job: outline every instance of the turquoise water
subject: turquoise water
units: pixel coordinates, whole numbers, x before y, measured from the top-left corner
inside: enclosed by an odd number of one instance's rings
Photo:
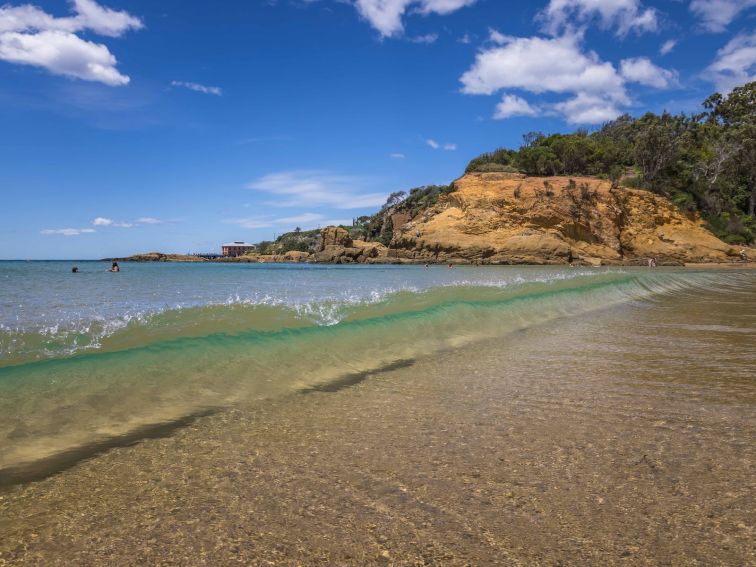
[[[204,413],[319,387],[387,366],[400,364],[450,348],[459,348],[478,340],[505,337],[508,333],[562,317],[578,316],[615,305],[651,306],[666,298],[708,289],[754,290],[755,272],[524,267],[343,266],[230,264],[122,264],[122,273],[108,273],[104,263],[78,263],[79,274],[71,274],[69,262],[0,262],[0,480],[25,476],[50,463],[133,438]]]

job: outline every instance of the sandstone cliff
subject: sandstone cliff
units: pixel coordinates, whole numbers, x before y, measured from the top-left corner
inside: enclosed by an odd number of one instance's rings
[[[456,180],[454,191],[441,197],[435,205],[410,218],[402,218],[400,223],[394,222],[394,231],[388,255],[395,259],[415,262],[438,261],[464,261],[487,263],[561,264],[571,261],[592,264],[633,264],[654,256],[659,263],[680,264],[687,262],[726,262],[735,259],[739,251],[721,241],[704,228],[699,218],[687,216],[667,199],[646,191],[612,187],[610,182],[594,178],[536,177],[502,173],[473,173]]]

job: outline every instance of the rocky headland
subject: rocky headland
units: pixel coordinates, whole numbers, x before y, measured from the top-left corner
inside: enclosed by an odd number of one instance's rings
[[[724,243],[707,229],[698,214],[684,212],[666,197],[644,190],[627,188],[596,177],[540,177],[514,173],[467,173],[429,202],[402,202],[386,207],[369,219],[374,237],[366,236],[364,230],[347,227],[327,227],[318,232],[286,234],[283,242],[299,244],[300,250],[286,250],[275,242],[265,253],[217,259],[224,262],[306,262],[347,264],[422,263],[632,265],[644,264],[653,257],[659,265],[705,264],[743,262],[742,252],[752,262],[756,257],[756,249]],[[151,253],[122,259],[136,261],[204,261],[198,257]]]

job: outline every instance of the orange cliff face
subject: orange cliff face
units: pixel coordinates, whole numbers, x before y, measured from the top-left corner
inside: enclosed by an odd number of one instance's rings
[[[704,228],[700,219],[688,217],[667,199],[647,191],[612,187],[609,181],[586,177],[528,177],[517,174],[495,173],[467,174],[455,182],[455,191],[441,198],[437,204],[412,218],[395,219],[390,256],[411,261],[437,261],[458,260],[494,263],[562,264],[571,261],[593,264],[625,264],[640,263],[653,256],[659,263],[680,264],[687,262],[727,262],[735,259],[738,252]]]

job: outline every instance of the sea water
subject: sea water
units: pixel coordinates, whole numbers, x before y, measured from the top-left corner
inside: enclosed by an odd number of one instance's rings
[[[0,262],[0,484],[31,478],[40,471],[120,443],[126,443],[201,415],[244,403],[320,388],[383,368],[394,367],[447,350],[498,337],[560,318],[584,315],[612,306],[647,304],[685,296],[696,302],[697,292],[718,288],[753,301],[756,288],[756,272],[727,270],[537,267],[339,266],[291,264],[123,264],[121,273],[107,273],[107,265],[97,262],[78,262],[79,273],[71,273],[71,262]]]

